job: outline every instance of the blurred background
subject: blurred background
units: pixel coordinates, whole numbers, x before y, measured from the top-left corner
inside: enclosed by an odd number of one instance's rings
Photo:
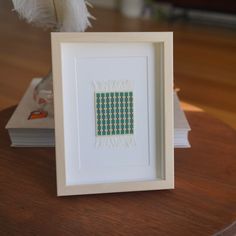
[[[174,31],[174,79],[175,87],[180,89],[179,95],[184,109],[197,109],[197,107],[214,116],[236,129],[236,0],[230,0],[161,0],[89,0],[95,7],[89,10],[97,20],[91,22],[93,26],[87,31],[110,31]],[[19,19],[12,5],[11,0],[0,0],[0,110],[17,104],[24,93],[32,78],[44,76],[51,70],[50,32],[30,25]]]

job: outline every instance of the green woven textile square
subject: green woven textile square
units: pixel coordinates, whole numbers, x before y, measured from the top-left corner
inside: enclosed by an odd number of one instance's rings
[[[103,92],[95,93],[96,118],[96,135],[99,136],[122,135],[134,134],[134,124],[133,101],[133,92],[127,91],[129,92]]]

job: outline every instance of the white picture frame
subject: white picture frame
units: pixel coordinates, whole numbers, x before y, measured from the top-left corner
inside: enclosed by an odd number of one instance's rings
[[[174,189],[174,157],[173,134],[173,37],[172,32],[152,32],[124,33],[51,33],[52,48],[55,124],[57,189],[57,196],[119,192]],[[98,137],[96,132],[97,112],[97,103],[94,99],[96,93],[93,81],[105,84],[111,80],[120,82],[129,81],[132,85],[133,106],[134,110],[133,132],[130,136],[115,135]],[[109,147],[105,140],[105,146],[96,146],[96,141],[114,137],[121,138],[121,145]],[[132,137],[132,141],[126,146],[122,146],[123,137]]]

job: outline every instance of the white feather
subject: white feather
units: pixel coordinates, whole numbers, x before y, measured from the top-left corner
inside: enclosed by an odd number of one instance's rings
[[[69,32],[78,31],[85,31],[88,26],[90,26],[89,18],[93,18],[89,13],[86,5],[88,4],[87,1],[81,0],[13,0],[14,9],[19,13],[20,17],[24,18],[27,22],[41,27],[48,28],[53,28],[59,31],[65,31]]]
[[[52,0],[11,0],[13,1],[14,9],[19,13],[20,17],[24,18],[28,23],[31,23],[41,27],[48,28],[52,28],[56,27],[58,22],[56,21],[55,10]]]
[[[88,11],[85,0],[57,0],[57,2],[59,1],[63,4],[61,5],[62,9],[63,10],[59,10],[62,12],[60,22],[61,20],[61,29],[60,31],[74,32],[78,32],[85,31],[88,26],[91,26],[89,20],[91,16]]]

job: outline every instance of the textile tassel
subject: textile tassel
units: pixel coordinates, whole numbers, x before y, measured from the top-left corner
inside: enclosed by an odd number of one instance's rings
[[[119,81],[94,81],[95,100],[96,124],[96,148],[102,148],[106,147],[111,148],[127,148],[136,145],[135,141],[134,124],[134,114],[131,115],[130,111],[133,110],[133,85],[132,81],[124,80]],[[127,108],[130,112],[119,113],[123,115],[124,119],[124,123],[129,122],[132,115],[132,131],[128,128],[127,130],[123,130],[123,135],[120,129],[118,133],[116,129],[115,129],[110,126],[111,122],[116,122],[117,117],[117,112],[113,111],[112,113],[111,105],[113,107],[117,106],[115,95],[119,93],[119,100],[123,93],[125,98],[127,98],[125,94],[129,94],[132,93],[132,102],[130,99],[127,104]],[[104,126],[106,128],[98,128],[100,123],[107,122],[107,118],[110,119],[110,122]],[[102,104],[100,97],[103,96],[108,96],[105,104]],[[98,119],[98,115],[100,117],[107,117],[104,119],[102,118]],[[119,120],[119,127],[121,124],[121,120]],[[110,127],[110,132],[107,127],[108,126]],[[105,109],[100,108],[105,106]],[[120,104],[118,110],[120,110]],[[116,118],[111,118],[115,116]],[[114,100],[110,99],[114,98]]]
[[[100,137],[96,137],[96,148],[102,148],[106,147],[111,148],[129,147],[134,146],[136,145],[134,136],[132,135],[118,135],[120,136],[115,136],[107,137],[109,136]]]

